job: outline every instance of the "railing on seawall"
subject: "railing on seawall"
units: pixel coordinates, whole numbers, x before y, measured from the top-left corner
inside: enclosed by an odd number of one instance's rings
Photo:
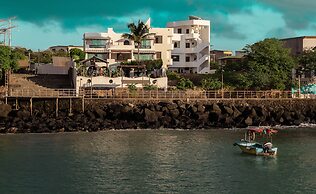
[[[276,92],[268,91],[208,91],[168,91],[152,90],[148,91],[144,90],[132,91],[119,91],[111,92],[90,90],[86,90],[84,93],[85,98],[98,98],[121,99],[179,99],[212,99],[289,99],[294,97],[290,91],[280,91]]]
[[[77,93],[75,89],[43,89],[39,90],[27,89],[13,89],[9,91],[8,96],[11,97],[26,97],[41,98],[39,97],[48,98],[54,98],[73,97],[80,97],[79,93]]]
[[[40,90],[26,89],[15,89],[9,91],[7,97],[14,97],[21,98],[19,97],[36,98],[88,98],[97,99],[101,98],[110,99],[170,99],[183,99],[181,100],[194,99],[198,100],[201,99],[288,99],[297,98],[302,99],[306,98],[311,99],[316,99],[316,95],[310,94],[306,95],[294,93],[294,94],[290,91],[224,91],[218,90],[214,91],[210,91],[190,90],[191,91],[173,90],[166,91],[158,90],[141,90],[129,91],[128,89],[106,90],[82,89],[78,92],[74,89],[44,89]],[[0,97],[5,98],[5,94],[0,93]]]

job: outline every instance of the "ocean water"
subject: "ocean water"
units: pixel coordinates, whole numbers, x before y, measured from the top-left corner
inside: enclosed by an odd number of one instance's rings
[[[131,131],[109,131],[93,133],[30,134],[12,135],[0,135],[0,193],[131,193],[316,193],[316,129],[298,129],[292,128],[283,130],[274,137],[273,142],[279,149],[278,156],[274,158],[254,156],[242,154],[238,147],[234,147],[232,143],[244,136],[242,130],[226,130],[220,129],[199,131],[153,130]]]

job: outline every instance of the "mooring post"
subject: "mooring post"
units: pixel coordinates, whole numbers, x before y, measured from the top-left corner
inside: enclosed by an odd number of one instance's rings
[[[18,110],[18,98],[16,98],[15,107],[16,110]]]
[[[70,98],[69,101],[69,115],[73,114],[72,113],[72,98]]]
[[[59,109],[58,96],[56,99],[56,117],[58,117],[58,107]]]
[[[82,112],[84,113],[85,112],[85,108],[84,95],[82,98]]]
[[[32,116],[32,98],[30,98],[30,113]]]

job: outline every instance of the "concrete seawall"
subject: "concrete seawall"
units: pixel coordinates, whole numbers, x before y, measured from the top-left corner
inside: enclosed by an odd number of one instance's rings
[[[32,99],[32,112],[30,109],[30,99],[18,99],[20,100],[10,99],[8,105],[0,104],[0,133],[19,133],[32,132],[36,133],[45,132],[92,131],[115,129],[152,129],[167,128],[194,129],[226,127],[241,127],[265,125],[298,125],[302,123],[316,124],[316,99],[301,99],[237,100],[216,100],[194,101],[166,101],[144,100],[139,101],[135,100],[115,100],[93,99],[94,100],[85,99],[83,107],[82,99],[58,99]]]

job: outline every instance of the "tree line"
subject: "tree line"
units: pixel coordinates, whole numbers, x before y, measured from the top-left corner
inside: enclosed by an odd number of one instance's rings
[[[195,85],[207,90],[217,90],[222,88],[222,77],[223,79],[223,88],[233,90],[270,90],[274,89],[279,90],[289,90],[299,82],[292,78],[292,71],[295,70],[300,74],[311,74],[311,72],[316,71],[316,49],[308,50],[297,56],[292,56],[289,49],[285,48],[282,42],[274,38],[269,38],[255,43],[251,45],[247,45],[243,50],[245,52],[245,56],[240,60],[224,65],[216,63],[212,64],[211,67],[216,68],[216,73],[211,75],[198,75],[203,78]],[[179,81],[177,85],[177,89],[188,89],[193,88],[193,86],[189,79],[181,78],[181,75],[175,76],[174,73],[168,73],[169,77]]]

